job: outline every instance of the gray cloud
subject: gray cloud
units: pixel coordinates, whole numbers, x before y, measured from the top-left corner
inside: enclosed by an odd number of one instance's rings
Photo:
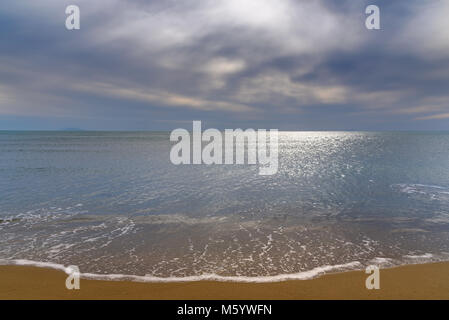
[[[120,0],[76,1],[81,10],[81,30],[68,32],[64,27],[65,8],[71,1],[46,0],[25,2],[5,0],[0,5],[0,116],[9,119],[12,128],[18,117],[28,117],[33,128],[54,123],[50,128],[77,126],[92,129],[170,129],[188,120],[198,119],[217,127],[248,126],[287,129],[431,129],[447,127],[449,70],[448,24],[449,6],[445,1],[380,1],[382,31],[367,31],[364,26],[366,1],[341,1],[338,6],[332,1],[189,0],[183,1],[130,1]]]

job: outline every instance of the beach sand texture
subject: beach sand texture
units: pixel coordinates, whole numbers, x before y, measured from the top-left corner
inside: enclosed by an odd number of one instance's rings
[[[0,266],[0,299],[194,299],[266,299],[270,300],[281,299],[449,299],[449,262],[435,263],[403,266],[380,271],[380,290],[366,290],[365,281],[368,275],[361,271],[355,271],[325,275],[315,279],[265,283],[216,282],[212,281],[157,283],[143,283],[124,281],[102,281],[81,279],[80,290],[67,290],[65,286],[66,273],[51,269],[23,266]]]

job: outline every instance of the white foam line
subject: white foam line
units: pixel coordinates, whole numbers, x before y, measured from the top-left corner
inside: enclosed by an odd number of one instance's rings
[[[117,281],[124,280],[138,282],[182,282],[205,281],[235,282],[256,283],[261,283],[278,282],[292,280],[304,280],[311,279],[328,272],[335,271],[354,270],[362,266],[361,262],[355,261],[349,263],[337,265],[317,267],[311,270],[292,274],[283,274],[271,276],[257,276],[253,277],[243,276],[222,276],[215,274],[206,274],[197,276],[175,277],[157,277],[148,275],[144,276],[117,274],[106,274],[80,273],[81,278],[96,280]],[[31,266],[55,269],[70,274],[70,268],[63,265],[49,262],[40,262],[21,259],[13,260],[0,259],[0,265],[14,265]]]
[[[0,259],[0,265],[14,265],[27,266],[31,266],[43,268],[47,268],[54,269],[62,271],[69,273],[69,270],[65,267],[63,265],[49,262],[42,262],[27,260],[22,259],[10,260],[4,259]]]
[[[403,256],[406,258],[413,259],[429,259],[434,257],[434,255],[430,253],[426,253],[422,255],[407,255]]]

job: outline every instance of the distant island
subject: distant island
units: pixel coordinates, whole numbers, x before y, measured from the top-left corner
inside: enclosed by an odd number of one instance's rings
[[[85,131],[84,129],[78,128],[64,128],[59,131]]]

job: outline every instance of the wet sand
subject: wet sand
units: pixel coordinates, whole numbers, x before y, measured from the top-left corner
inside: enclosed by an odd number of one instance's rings
[[[325,275],[316,279],[288,281],[272,283],[243,283],[206,281],[170,283],[143,283],[123,281],[105,281],[81,279],[80,290],[66,290],[65,285],[65,280],[67,276],[64,272],[50,269],[22,266],[0,266],[0,299],[266,299],[270,300],[281,299],[449,299],[449,262],[416,265],[412,265],[380,270],[380,290],[366,290],[365,281],[368,275],[361,271],[356,271]]]

